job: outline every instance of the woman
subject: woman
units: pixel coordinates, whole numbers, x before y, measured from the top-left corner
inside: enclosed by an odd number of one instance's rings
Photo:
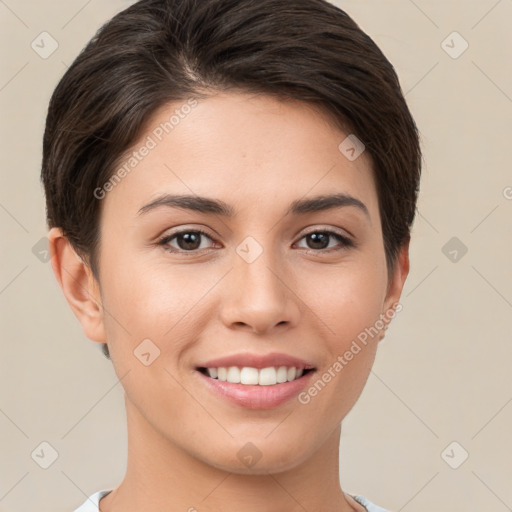
[[[115,489],[96,492],[77,511],[127,512],[134,511],[384,511],[366,498],[341,491],[338,450],[342,421],[360,396],[386,328],[400,307],[399,299],[409,269],[408,249],[421,171],[420,139],[391,63],[345,12],[322,0],[141,0],[108,21],[80,54],[56,88],[50,103],[44,140],[42,177],[46,194],[52,267],[64,294],[88,338],[102,344],[124,388],[128,431],[128,463],[124,481]]]

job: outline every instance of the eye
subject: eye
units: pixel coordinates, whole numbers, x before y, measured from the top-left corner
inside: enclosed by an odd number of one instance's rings
[[[333,250],[342,250],[349,247],[354,247],[355,244],[348,238],[336,232],[325,230],[317,230],[306,234],[300,240],[306,240],[307,245],[306,249],[312,249],[314,252],[321,251],[329,252]],[[329,243],[333,241],[337,241],[337,246]]]
[[[202,239],[206,238],[212,242],[212,238],[205,232],[197,229],[193,230],[189,229],[173,233],[164,237],[157,242],[157,244],[172,252],[194,252],[205,248],[202,244]],[[170,243],[176,241],[177,247]]]
[[[203,240],[206,239],[213,243],[212,238],[205,231],[198,229],[189,229],[176,232],[165,236],[157,242],[157,245],[162,246],[167,250],[171,252],[196,252],[208,248],[203,245]],[[328,252],[346,249],[355,245],[350,239],[336,232],[327,230],[318,230],[305,234],[300,240],[306,240],[307,246],[302,248],[316,252]],[[333,244],[332,242],[338,242]]]

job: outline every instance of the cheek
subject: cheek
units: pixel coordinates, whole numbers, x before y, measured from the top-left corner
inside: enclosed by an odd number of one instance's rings
[[[299,281],[303,283],[298,293],[304,302],[309,305],[317,316],[319,322],[324,328],[324,332],[335,348],[340,349],[350,340],[355,338],[363,331],[375,323],[381,313],[387,286],[387,278],[384,264],[376,259],[368,260],[361,258],[360,262],[352,261],[336,267],[330,266],[319,267],[314,273],[308,273],[307,277]]]
[[[219,279],[206,266],[187,266],[142,262],[138,265],[126,263],[122,266],[118,264],[105,281],[103,300],[105,309],[111,313],[106,319],[107,335],[110,334],[109,341],[115,344],[118,337],[126,338],[128,332],[132,341],[151,337],[164,341],[172,338],[176,348],[175,338],[179,343],[179,332],[187,328],[192,320],[199,318],[194,314],[201,300],[216,283]]]
[[[144,416],[155,419],[155,425],[165,425],[165,429],[174,436],[179,436],[182,429],[179,423],[167,422],[164,418],[179,417],[179,411],[186,411],[188,425],[199,424],[204,420],[204,411],[193,402],[180,384],[187,372],[185,355],[196,335],[202,328],[201,323],[206,317],[201,299],[216,282],[213,274],[190,269],[185,271],[177,266],[173,269],[161,265],[130,263],[125,260],[109,267],[113,270],[103,279],[104,285],[103,301],[106,312],[104,319],[113,366],[131,403],[135,405]],[[105,269],[110,263],[105,261]]]
[[[344,416],[355,402],[362,390],[370,372],[378,345],[381,324],[379,320],[381,313],[387,282],[385,267],[375,260],[340,267],[336,269],[326,267],[302,281],[305,285],[301,290],[300,294],[305,303],[312,306],[321,336],[323,357],[322,368],[319,372],[316,390],[311,390],[313,395],[323,395],[323,403],[337,404],[332,411],[333,415]]]

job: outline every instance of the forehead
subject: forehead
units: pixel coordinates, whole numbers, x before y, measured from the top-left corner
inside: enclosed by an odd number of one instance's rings
[[[274,207],[309,195],[330,194],[337,192],[349,193],[364,201],[369,210],[377,208],[377,199],[370,157],[364,151],[356,160],[349,159],[344,151],[349,134],[336,127],[328,114],[305,103],[291,100],[283,101],[267,96],[238,93],[222,93],[200,100],[176,102],[165,105],[154,114],[139,138],[118,166],[126,170],[106,198],[106,209],[137,209],[163,193],[174,193],[218,197],[233,205],[236,211],[257,208]]]

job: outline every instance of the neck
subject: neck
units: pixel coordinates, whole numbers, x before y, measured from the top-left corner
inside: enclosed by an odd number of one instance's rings
[[[100,501],[100,512],[133,512],[143,510],[155,512],[168,512],[170,507],[174,510],[193,512],[212,512],[220,510],[227,512],[252,512],[256,510],[264,510],[268,512],[299,512],[320,510],[324,512],[344,512],[365,510],[342,492],[339,481],[339,453],[340,427],[335,429],[324,444],[309,459],[286,471],[253,475],[233,473],[216,468],[185,451],[168,439],[163,437],[151,427],[130,402],[126,400],[128,432],[128,459],[126,475],[119,487]]]

